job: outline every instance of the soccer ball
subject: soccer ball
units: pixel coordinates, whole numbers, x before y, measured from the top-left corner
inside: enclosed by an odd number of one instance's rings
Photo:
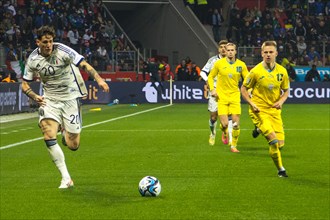
[[[139,191],[142,196],[157,196],[160,194],[161,190],[161,186],[160,182],[156,177],[150,176],[144,176],[139,183],[139,188],[138,186]]]

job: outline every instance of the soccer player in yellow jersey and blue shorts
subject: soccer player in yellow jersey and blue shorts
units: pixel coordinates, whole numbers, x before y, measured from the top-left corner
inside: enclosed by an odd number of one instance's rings
[[[232,133],[231,152],[237,153],[240,150],[237,150],[237,144],[240,131],[239,123],[241,111],[241,105],[239,83],[248,73],[248,70],[244,62],[236,58],[236,45],[232,43],[228,43],[226,46],[226,57],[219,60],[215,63],[208,77],[208,83],[211,91],[211,95],[218,98],[218,113],[220,120],[220,126],[225,135],[228,135],[228,115],[231,114],[232,116],[233,128]],[[214,88],[214,78],[217,77],[217,81],[216,88]]]
[[[284,146],[284,133],[283,124],[281,116],[281,112],[282,106],[288,97],[290,84],[287,70],[282,66],[276,63],[276,58],[278,54],[277,49],[277,45],[275,41],[265,41],[262,45],[261,50],[261,54],[263,58],[262,62],[258,64],[253,68],[245,79],[241,88],[241,92],[243,97],[248,103],[250,105],[249,114],[253,122],[261,131],[268,141],[269,147],[269,153],[277,168],[279,177],[288,177],[282,163],[280,148]],[[249,89],[252,89],[251,98],[248,92]]]

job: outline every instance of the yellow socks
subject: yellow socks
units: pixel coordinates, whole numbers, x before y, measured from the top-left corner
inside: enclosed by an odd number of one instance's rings
[[[278,140],[276,139],[269,141],[269,153],[274,162],[274,163],[278,170],[282,170],[283,168],[282,160],[281,155],[279,148]]]
[[[236,147],[237,145],[238,139],[240,132],[240,128],[238,127],[233,127],[232,136],[232,142],[231,146]]]

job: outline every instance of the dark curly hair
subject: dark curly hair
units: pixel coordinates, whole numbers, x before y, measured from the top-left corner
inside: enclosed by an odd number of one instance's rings
[[[49,26],[44,26],[40,27],[37,31],[37,37],[40,41],[42,37],[42,36],[49,35],[53,36],[54,39],[56,35],[55,33],[55,29],[53,27]]]

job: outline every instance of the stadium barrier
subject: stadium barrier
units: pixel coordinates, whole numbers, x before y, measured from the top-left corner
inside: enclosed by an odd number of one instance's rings
[[[103,92],[94,81],[87,81],[86,84],[88,91],[88,96],[82,100],[83,104],[108,104],[117,98],[121,104],[163,103],[170,103],[171,101],[174,103],[207,103],[207,91],[204,82],[173,82],[172,88],[169,82],[162,82],[162,86],[158,83],[144,82],[108,82],[110,89],[110,93]],[[287,103],[330,103],[330,91],[329,82],[306,82],[304,83],[291,83],[290,94]],[[0,115],[7,114],[11,114],[21,112],[27,112],[35,110],[35,106],[31,106],[31,101],[22,92],[21,83],[0,83],[0,100],[1,110]],[[42,95],[42,85],[38,82],[34,82],[30,84],[34,91]]]

